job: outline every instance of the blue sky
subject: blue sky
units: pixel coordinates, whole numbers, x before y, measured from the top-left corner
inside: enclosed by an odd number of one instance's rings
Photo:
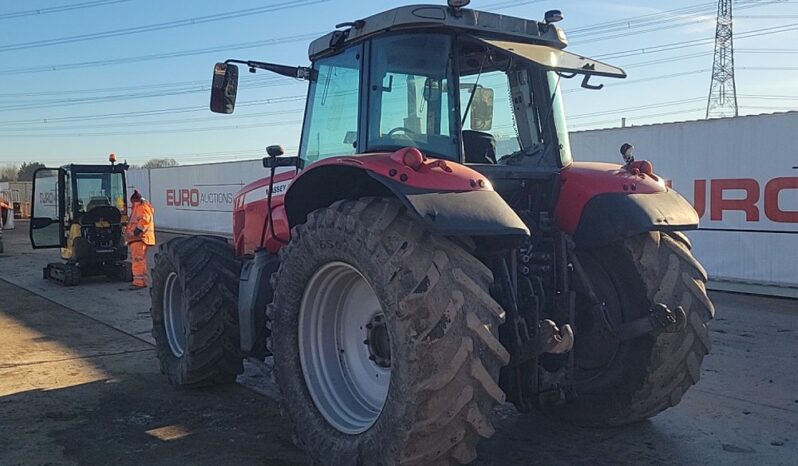
[[[27,0],[0,4],[0,164],[37,160],[49,164],[102,161],[109,151],[135,164],[157,157],[172,157],[182,164],[258,158],[269,144],[282,144],[290,151],[297,146],[306,84],[264,73],[243,76],[235,115],[216,115],[207,110],[209,85],[213,63],[228,58],[255,59],[295,65],[307,64],[308,38],[332,30],[336,23],[350,21],[392,7],[416,2],[389,0],[372,1],[336,0],[239,0],[235,2],[134,0]],[[712,61],[715,8],[712,0],[629,1],[553,0],[523,1],[473,0],[471,7],[531,18],[541,18],[545,9],[560,8],[567,19],[560,25],[570,34],[571,50],[590,56],[617,55],[605,61],[624,67],[630,77],[624,82],[609,82],[603,91],[581,91],[577,82],[566,82],[566,105],[572,130],[618,126],[624,116],[630,125],[704,118]],[[740,0],[735,3],[737,85],[741,115],[790,110],[798,107],[798,18],[798,1]],[[160,30],[51,45],[50,40],[99,33],[119,34],[127,29],[171,22],[178,26]],[[184,26],[187,19],[271,6],[273,11]],[[654,53],[656,45],[688,42],[688,47]],[[89,3],[92,7],[52,12],[52,8]],[[168,59],[152,59],[153,54],[178,54]]]

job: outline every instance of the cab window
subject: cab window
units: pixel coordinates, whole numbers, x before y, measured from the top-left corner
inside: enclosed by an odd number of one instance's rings
[[[448,35],[419,33],[411,35],[384,36],[373,40],[370,59],[370,80],[368,110],[368,151],[395,150],[409,146],[416,147],[429,156],[459,160],[460,154],[456,122],[450,116],[456,114],[456,90],[453,85],[453,61],[451,56],[452,40]]]
[[[311,83],[299,155],[309,163],[329,157],[353,155],[357,152],[358,108],[360,85],[360,68],[361,56],[360,47],[352,47],[337,55],[321,59],[314,63],[314,67],[317,71],[317,78]]]

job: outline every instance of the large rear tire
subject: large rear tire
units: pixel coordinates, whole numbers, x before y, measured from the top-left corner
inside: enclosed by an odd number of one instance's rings
[[[318,463],[336,465],[373,464],[466,464],[476,457],[475,445],[481,437],[490,437],[494,431],[489,419],[493,406],[504,401],[504,394],[497,384],[500,369],[510,357],[497,338],[497,330],[504,318],[502,308],[488,295],[492,277],[489,269],[452,241],[432,235],[395,200],[368,198],[342,201],[310,214],[306,223],[293,229],[291,243],[281,251],[281,267],[273,277],[276,298],[269,308],[272,330],[271,347],[284,411],[294,427],[297,443]]]
[[[688,242],[680,237],[658,232],[652,232],[627,239],[597,251],[582,252],[579,257],[597,294],[616,324],[645,316],[652,303],[665,303],[671,310],[681,306],[687,315],[687,326],[678,333],[662,333],[655,337],[650,335],[619,343],[608,336],[592,319],[584,295],[579,299],[576,330],[575,362],[577,367],[575,378],[576,397],[554,412],[574,422],[585,425],[623,425],[649,418],[678,403],[686,391],[699,380],[701,362],[711,347],[707,324],[714,314],[714,308],[707,295],[705,285],[707,277],[703,268],[691,254]]]
[[[223,239],[203,235],[173,239],[161,246],[155,257],[155,265],[152,270],[151,313],[153,324],[152,334],[156,341],[161,370],[174,386],[193,387],[232,383],[243,370],[239,339],[237,299],[240,264],[236,259],[232,247]]]

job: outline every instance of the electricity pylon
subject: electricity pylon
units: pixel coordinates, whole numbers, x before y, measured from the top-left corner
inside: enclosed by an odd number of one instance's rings
[[[738,110],[734,70],[733,31],[732,20],[732,0],[719,0],[717,18],[714,57],[712,75],[707,107],[706,118],[738,116]]]

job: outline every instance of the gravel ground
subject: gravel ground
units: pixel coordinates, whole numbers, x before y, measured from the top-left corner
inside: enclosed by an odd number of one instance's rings
[[[279,397],[270,377],[250,366],[235,386],[195,391],[174,391],[159,373],[150,334],[148,293],[120,291],[125,286],[100,278],[87,279],[80,287],[64,288],[41,279],[41,268],[48,262],[57,260],[57,250],[32,250],[27,241],[27,224],[19,221],[18,230],[5,233],[6,252],[0,255],[0,406],[0,464],[306,464],[308,459],[294,447],[279,413]],[[480,444],[478,465],[540,464],[795,464],[798,457],[798,301],[725,293],[711,293],[718,312],[711,326],[713,348],[702,368],[701,380],[676,407],[646,422],[619,429],[580,429],[537,416],[521,415],[509,405],[496,409],[496,436]]]

